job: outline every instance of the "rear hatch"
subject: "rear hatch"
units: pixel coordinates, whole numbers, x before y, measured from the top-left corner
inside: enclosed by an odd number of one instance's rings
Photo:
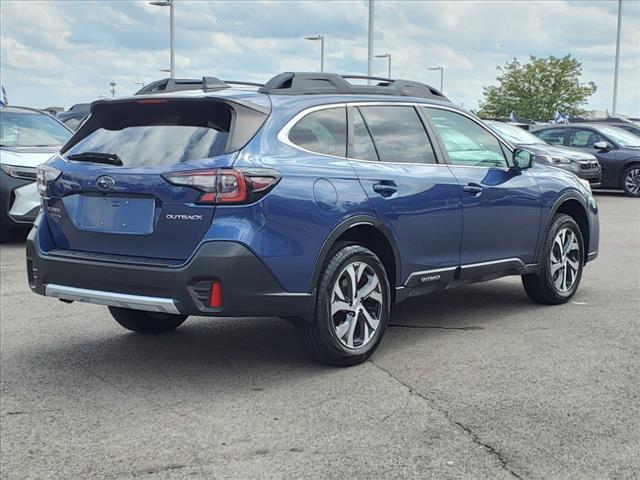
[[[216,172],[232,165],[238,150],[252,138],[269,114],[265,108],[242,101],[237,103],[227,98],[210,97],[188,98],[158,98],[149,97],[94,103],[91,116],[61,151],[61,156],[47,165],[54,172],[40,188],[45,198],[45,213],[55,247],[58,254],[78,254],[84,252],[91,258],[124,259],[135,257],[179,263],[189,257],[201,241],[211,225],[216,202],[206,201],[204,190],[195,188],[189,182],[215,182],[215,176],[189,176],[186,172]]]

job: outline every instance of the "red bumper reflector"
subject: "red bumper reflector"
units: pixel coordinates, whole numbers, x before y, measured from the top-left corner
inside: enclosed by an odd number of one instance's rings
[[[218,308],[222,308],[222,283],[219,281],[214,281],[211,286],[209,302],[210,307]]]

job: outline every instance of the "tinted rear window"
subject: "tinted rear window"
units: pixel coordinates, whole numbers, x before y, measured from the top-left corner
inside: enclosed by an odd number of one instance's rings
[[[82,128],[83,137],[63,153],[67,155],[88,152],[97,152],[117,154],[125,166],[146,166],[169,165],[187,161],[213,157],[225,153],[227,145],[232,117],[231,108],[220,102],[169,102],[157,104],[142,104],[138,103],[105,105],[94,113]]]
[[[562,145],[564,142],[565,131],[564,127],[559,129],[555,129],[547,130],[539,132],[534,132],[537,136],[546,142],[551,144]]]
[[[347,133],[346,112],[345,107],[324,109],[310,113],[302,118],[289,132],[289,138],[291,142],[307,150],[322,154],[344,157],[346,156]]]

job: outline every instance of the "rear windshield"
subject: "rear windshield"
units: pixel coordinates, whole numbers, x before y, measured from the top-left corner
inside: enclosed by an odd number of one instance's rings
[[[220,102],[185,102],[143,103],[133,102],[129,104],[106,104],[98,107],[81,130],[82,136],[77,142],[65,150],[64,154],[68,155],[92,152],[115,154],[119,156],[125,166],[154,166],[169,165],[192,160],[204,159],[223,154],[226,150],[232,117],[230,107]]]

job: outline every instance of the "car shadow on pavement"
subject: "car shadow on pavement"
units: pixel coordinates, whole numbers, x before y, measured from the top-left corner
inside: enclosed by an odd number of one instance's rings
[[[314,363],[308,358],[291,324],[283,320],[250,318],[228,319],[191,318],[177,330],[167,334],[147,336],[126,332],[114,323],[105,309],[104,318],[100,315],[89,322],[82,320],[81,329],[62,342],[59,335],[55,335],[56,343],[29,353],[27,361],[33,369],[55,371],[57,375],[82,375],[85,370],[105,378],[118,378],[131,385],[137,382],[160,390],[165,383],[178,383],[187,391],[215,377],[216,389],[237,390],[257,388],[256,383],[278,383],[297,382],[302,377],[328,373],[335,369]],[[405,328],[443,329],[436,337],[441,341],[443,334],[459,335],[455,330],[481,330],[489,327],[494,322],[508,322],[511,313],[528,308],[537,308],[527,298],[519,282],[500,280],[407,300],[394,308],[386,335],[390,347],[395,355],[399,354],[398,350],[422,341],[428,349],[429,335],[413,335],[401,344],[391,340]],[[375,355],[384,355],[384,347]],[[73,383],[78,378],[66,378]]]
[[[14,246],[20,246],[20,245],[24,246],[28,235],[30,231],[30,228],[21,228],[12,231],[9,233],[9,237],[6,242],[3,243],[3,245]]]
[[[407,300],[395,306],[392,312],[390,326],[407,326],[427,328],[458,329],[478,330],[483,329],[488,323],[509,317],[512,312],[535,306],[527,297],[520,281],[502,280],[476,284],[432,294]]]
[[[605,190],[595,189],[591,192],[595,197],[600,196],[623,197],[624,197],[628,196],[621,190]]]

